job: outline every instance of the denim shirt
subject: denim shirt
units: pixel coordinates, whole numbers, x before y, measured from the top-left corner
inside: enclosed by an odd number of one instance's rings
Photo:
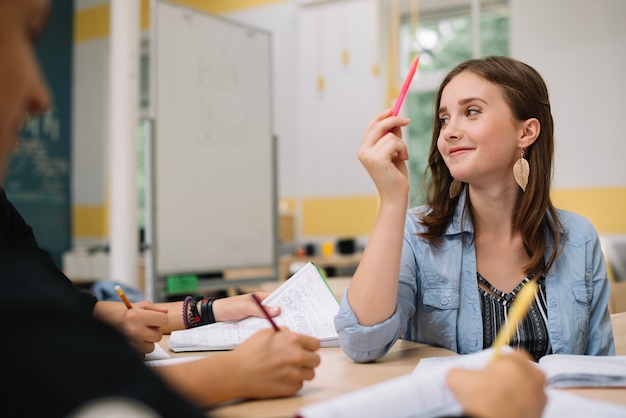
[[[483,327],[476,273],[476,261],[472,224],[466,219],[461,226],[462,213],[465,203],[465,192],[460,198],[454,217],[442,239],[440,247],[429,245],[428,241],[416,235],[424,229],[418,222],[418,214],[429,209],[423,206],[408,210],[405,226],[396,310],[392,316],[383,322],[372,326],[361,326],[349,304],[348,292],[344,293],[335,322],[341,347],[347,355],[357,362],[368,362],[383,357],[399,338],[445,348],[461,354],[469,354],[483,349]],[[583,217],[567,211],[556,210],[567,236],[563,250],[546,275],[546,289],[549,339],[554,354],[614,355],[615,351],[608,306],[610,286],[598,235],[592,224]],[[552,241],[548,240],[545,256],[547,260],[552,250]]]

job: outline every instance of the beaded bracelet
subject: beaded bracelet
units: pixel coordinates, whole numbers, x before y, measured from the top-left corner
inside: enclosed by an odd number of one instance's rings
[[[207,297],[202,300],[201,306],[202,318],[202,325],[211,324],[216,322],[213,310],[213,303],[216,298],[212,297]]]
[[[197,303],[204,299],[204,296],[195,296],[190,302],[189,323],[190,327],[195,327],[201,325],[201,316],[199,312],[197,307]]]
[[[188,296],[184,299],[183,303],[182,310],[183,321],[186,329],[190,328],[190,324],[188,318],[188,312],[187,314],[189,304],[190,302],[193,298],[192,296]]]

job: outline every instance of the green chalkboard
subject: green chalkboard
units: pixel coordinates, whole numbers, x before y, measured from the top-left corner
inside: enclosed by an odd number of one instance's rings
[[[33,229],[40,245],[51,253],[57,265],[61,267],[62,253],[71,247],[71,190],[70,186],[71,150],[71,98],[74,0],[52,2],[51,19],[43,37],[37,47],[37,55],[49,85],[53,98],[53,106],[45,113],[28,121],[23,131],[20,144],[10,163],[5,188],[9,198]]]

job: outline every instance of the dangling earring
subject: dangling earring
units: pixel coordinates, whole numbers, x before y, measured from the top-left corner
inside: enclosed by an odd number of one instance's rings
[[[457,197],[460,193],[463,187],[463,183],[459,180],[453,179],[450,185],[449,190],[449,195],[450,199]]]
[[[524,193],[528,182],[530,170],[528,161],[524,157],[524,149],[521,150],[521,155],[520,159],[518,159],[514,165],[513,170],[514,178]]]

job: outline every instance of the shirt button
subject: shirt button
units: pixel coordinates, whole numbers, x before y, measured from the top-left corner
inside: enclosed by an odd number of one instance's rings
[[[554,336],[555,340],[560,340],[561,337],[560,334],[555,334]]]
[[[446,306],[448,303],[448,298],[444,298],[446,297],[442,298],[440,302],[441,302],[442,305]]]
[[[548,273],[550,276],[554,275],[554,269],[550,269]]]
[[[557,303],[556,299],[550,299],[550,303],[552,306],[556,306],[557,304]]]

